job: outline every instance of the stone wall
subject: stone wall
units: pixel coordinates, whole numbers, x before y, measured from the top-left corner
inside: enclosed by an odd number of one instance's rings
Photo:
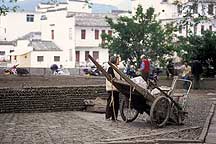
[[[94,99],[99,96],[100,97],[104,98],[108,95],[107,94],[105,90],[105,86],[75,86],[71,87],[44,87],[24,88],[20,89],[6,88],[1,88],[0,91],[0,112],[2,113],[17,112],[43,112],[60,111],[81,110],[85,109],[85,106],[83,100],[86,99]]]

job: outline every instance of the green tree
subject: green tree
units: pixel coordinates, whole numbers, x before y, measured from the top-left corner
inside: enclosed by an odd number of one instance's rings
[[[179,38],[179,44],[178,46],[180,51],[179,52],[180,54],[182,50],[186,52],[187,53],[182,53],[181,57],[182,56],[185,60],[191,61],[193,59],[197,59],[202,61],[203,62],[210,61],[212,66],[213,65],[216,69],[216,32],[208,31],[206,31],[202,34],[204,35],[189,35],[187,38],[183,37]]]
[[[132,61],[137,68],[139,65],[141,55],[144,54],[154,62],[158,61],[162,62],[164,59],[164,55],[168,54],[172,54],[174,45],[172,43],[174,35],[173,32],[175,29],[172,24],[168,24],[164,26],[156,19],[157,15],[154,13],[154,9],[152,8],[147,9],[146,13],[143,13],[143,8],[139,5],[137,9],[136,13],[133,17],[122,16],[114,20],[110,18],[106,18],[108,23],[113,31],[113,35],[111,36],[108,34],[102,34],[102,39],[104,37],[105,41],[102,46],[109,49],[110,54],[119,54],[124,61],[128,60]]]

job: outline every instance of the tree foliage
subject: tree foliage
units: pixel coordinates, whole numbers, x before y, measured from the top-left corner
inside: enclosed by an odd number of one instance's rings
[[[146,13],[143,12],[143,8],[139,4],[135,15],[131,17],[123,16],[119,17],[116,21],[110,18],[106,18],[108,23],[113,31],[113,35],[111,36],[108,34],[103,34],[102,36],[105,40],[104,47],[109,49],[111,55],[115,54],[119,54],[123,60],[127,61],[128,60],[135,62],[135,66],[138,66],[138,62],[140,61],[140,57],[143,53],[154,62],[159,61],[163,61],[164,57],[163,56],[167,54],[171,54],[173,50],[173,43],[172,43],[174,35],[173,32],[175,29],[172,24],[168,24],[163,27],[161,23],[156,19],[157,15],[154,13],[154,9],[152,8],[147,9]]]
[[[216,69],[216,32],[206,31],[202,34],[204,35],[190,35],[187,37],[180,37],[179,40],[179,44],[178,46],[179,52],[184,59],[190,61],[193,59],[197,59],[200,60],[205,63],[206,62],[210,62]],[[184,51],[183,53],[181,52]]]
[[[1,15],[5,15],[10,11],[17,11],[15,10],[19,7],[14,4],[18,1],[16,0],[0,0],[0,17]]]

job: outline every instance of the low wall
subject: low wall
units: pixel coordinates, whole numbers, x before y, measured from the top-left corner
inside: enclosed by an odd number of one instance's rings
[[[104,98],[108,95],[107,94],[105,90],[105,86],[75,86],[71,87],[46,87],[24,88],[20,89],[8,88],[1,88],[0,91],[0,112],[2,113],[17,112],[43,112],[60,111],[81,110],[85,109],[85,106],[83,100],[86,99],[94,99],[99,96],[100,97]]]
[[[202,78],[200,81],[200,89],[203,89],[216,90],[216,79],[214,78]],[[159,85],[164,86],[171,86],[172,82],[172,81],[170,78],[169,80],[165,79],[160,79],[159,81]],[[182,89],[183,87],[183,83],[177,83],[176,89],[177,88]],[[193,84],[192,87],[193,89]]]

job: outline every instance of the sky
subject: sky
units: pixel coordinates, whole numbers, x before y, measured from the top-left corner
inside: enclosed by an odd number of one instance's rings
[[[102,4],[109,5],[116,7],[121,10],[130,10],[130,5],[131,1],[130,3],[131,0],[90,0],[90,2],[98,4]],[[16,0],[19,2],[16,4],[20,5],[21,8],[28,10],[34,10],[35,5],[38,5],[36,4],[42,1],[49,1],[47,0]],[[62,1],[67,1],[65,0],[59,0]]]

